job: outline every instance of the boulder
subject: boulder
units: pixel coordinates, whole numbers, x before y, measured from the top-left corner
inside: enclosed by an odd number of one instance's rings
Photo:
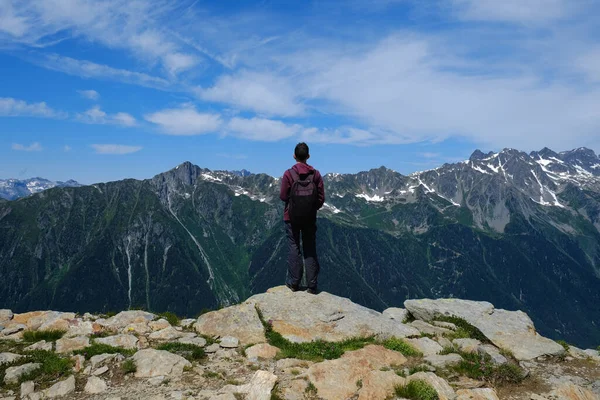
[[[239,345],[239,340],[235,337],[230,336],[226,336],[220,339],[220,346],[224,348],[237,348]]]
[[[480,388],[478,389],[461,389],[456,392],[457,396],[456,400],[499,400],[499,399],[494,389],[488,388]]]
[[[126,349],[137,349],[138,339],[136,336],[128,334],[121,334],[117,335],[101,338],[95,340],[96,342],[114,347],[120,347]]]
[[[7,384],[16,384],[22,376],[34,371],[40,368],[42,364],[36,363],[29,363],[18,366],[12,367],[7,368],[5,372],[4,381]]]
[[[461,339],[457,339],[453,340],[453,344],[462,352],[467,353],[477,353],[481,344],[480,340],[474,339],[465,338]]]
[[[408,316],[409,318],[409,313],[406,309],[402,308],[390,307],[392,308],[388,308],[382,312],[382,315],[401,323],[402,323],[407,320]]]
[[[153,331],[159,331],[171,327],[171,324],[166,320],[162,318],[156,321],[153,321],[148,324],[149,328]]]
[[[0,353],[0,365],[11,363],[15,361],[20,359],[24,357],[21,355],[7,352],[5,353]]]
[[[453,331],[457,330],[457,326],[455,324],[448,322],[441,321],[437,321],[433,320],[435,321],[431,321],[431,324],[435,326],[445,328]]]
[[[41,341],[35,343],[29,346],[24,349],[26,351],[41,350],[48,351],[52,351],[53,347],[53,343],[51,342],[46,342],[45,340],[41,340]]]
[[[154,332],[149,335],[149,339],[153,340],[162,341],[172,341],[184,337],[189,336],[195,334],[186,333],[179,331],[174,328],[169,326],[170,327]]]
[[[63,381],[57,383],[52,386],[48,389],[44,390],[44,393],[47,398],[51,398],[62,397],[66,396],[74,392],[76,387],[75,386],[75,376],[71,376]]]
[[[478,352],[481,354],[486,354],[490,356],[492,360],[493,363],[498,364],[504,364],[508,362],[508,359],[500,353],[500,352],[495,346],[486,344],[487,345],[480,345],[478,348]]]
[[[451,330],[444,328],[435,326],[423,321],[416,320],[408,324],[417,329],[422,333],[425,334],[441,336],[452,332]]]
[[[97,394],[105,392],[107,390],[107,386],[106,382],[102,379],[95,376],[89,377],[84,388],[84,392],[91,394]]]
[[[70,338],[62,338],[56,341],[56,352],[61,354],[70,353],[77,350],[81,350],[85,348],[90,346],[90,338],[83,336],[78,337]]]
[[[141,322],[139,323],[135,323],[127,325],[126,327],[121,330],[122,333],[129,334],[136,333],[142,335],[148,334],[148,333],[152,332],[152,330],[147,323]]]
[[[324,292],[314,295],[302,291],[293,292],[284,286],[269,289],[266,293],[253,296],[247,300],[245,304],[254,304],[261,310],[265,321],[271,321],[274,330],[292,342],[308,342],[316,340],[339,341],[355,337],[366,337],[375,336],[379,338],[419,336],[418,330],[353,302],[346,298],[340,297]]]
[[[204,347],[205,346],[207,342],[205,338],[199,337],[183,337],[179,339],[178,338],[177,342],[186,344],[190,344],[195,345],[200,347]]]
[[[493,305],[487,302],[481,302],[453,299],[442,299],[436,300],[425,299],[421,300],[408,300],[403,304],[415,317],[429,322],[439,316],[456,316],[464,319],[469,323],[477,328],[495,345],[500,348],[511,351],[517,360],[531,360],[543,355],[556,355],[564,353],[564,349],[557,343],[538,334],[531,319],[521,311],[510,311],[499,309],[495,309]]]
[[[254,303],[245,302],[241,304],[206,313],[200,316],[194,328],[198,333],[209,336],[224,336],[231,335],[237,337],[243,345],[267,342],[264,333],[264,328],[257,314]]]
[[[362,386],[358,392],[358,400],[381,400],[388,399],[394,392],[395,387],[401,385],[405,385],[405,379],[399,376],[394,371],[370,371],[362,381]]]
[[[65,337],[90,336],[100,331],[101,330],[101,326],[90,321],[72,320],[74,321],[70,321],[67,332],[66,331]]]
[[[443,349],[437,342],[433,340],[426,337],[415,339],[403,339],[408,343],[423,354],[425,356],[435,355],[442,351]]]
[[[36,311],[20,314],[15,314],[12,320],[16,323],[23,324],[30,330],[68,330],[68,320],[75,319],[75,314],[68,312],[68,313],[53,311]]]
[[[444,368],[451,365],[455,365],[460,363],[464,359],[460,355],[456,354],[449,354],[445,355],[429,355],[424,358],[426,362],[437,368]]]
[[[220,349],[220,345],[217,343],[213,343],[205,348],[205,352],[208,354],[214,353],[218,351]]]
[[[22,399],[24,399],[35,391],[35,383],[32,381],[22,382],[20,389],[20,395]]]
[[[566,383],[553,390],[550,395],[551,399],[562,400],[598,400],[599,397],[593,392],[580,386],[570,383]]]
[[[151,349],[145,349],[139,351],[133,356],[133,360],[136,364],[137,370],[135,374],[136,378],[148,378],[162,376],[176,377],[182,375],[184,367],[191,367],[191,363],[184,358],[166,351]]]
[[[103,366],[92,372],[93,375],[95,376],[99,376],[109,371],[109,370],[108,366]]]
[[[0,324],[3,324],[7,322],[12,320],[14,315],[12,311],[8,309],[0,309]]]
[[[153,320],[156,316],[153,314],[148,312],[136,310],[137,311],[125,311],[121,312],[114,316],[104,320],[97,320],[96,322],[108,329],[116,331],[120,331],[130,324],[141,323],[147,324]]]
[[[85,357],[82,355],[75,355],[70,357],[73,362],[73,372],[77,373],[81,371],[84,367],[85,361]]]
[[[245,394],[244,400],[267,400],[271,399],[271,393],[277,380],[277,376],[270,372],[260,370],[255,372],[255,373],[248,384],[242,385],[237,387],[236,392],[237,393]]]
[[[6,326],[2,332],[3,337],[4,336],[9,336],[23,331],[27,328],[26,325],[18,323],[10,323],[12,324]]]
[[[316,386],[318,396],[324,398],[332,400],[342,400],[353,396],[359,389],[356,385],[357,381],[366,379],[369,373],[374,370],[379,370],[383,367],[389,367],[392,365],[401,365],[406,362],[406,358],[398,352],[386,349],[384,347],[376,345],[368,345],[362,349],[354,351],[346,352],[341,358],[333,360],[327,360],[320,363],[314,364],[310,367],[307,373],[309,380]]]
[[[440,400],[452,400],[456,398],[456,394],[450,385],[442,378],[438,376],[431,372],[418,372],[408,377],[407,380],[409,382],[416,380],[424,381],[431,385],[435,389],[438,394]]]
[[[184,319],[180,321],[180,326],[184,328],[190,328],[196,321],[195,319],[189,318],[188,319]]]
[[[123,359],[123,356],[119,354],[100,354],[102,355],[98,355],[91,357],[90,362],[91,368],[94,369],[101,367],[109,363],[119,361]]]
[[[261,343],[263,344],[258,344],[246,349],[245,353],[247,358],[252,360],[263,359],[272,359],[276,356],[280,349],[276,347],[265,343]]]

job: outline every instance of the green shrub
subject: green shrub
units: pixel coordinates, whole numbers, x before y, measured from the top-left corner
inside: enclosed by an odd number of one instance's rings
[[[437,354],[441,355],[446,355],[456,353],[456,349],[454,347],[450,346],[445,346],[442,351]]]
[[[177,354],[185,358],[189,361],[195,361],[203,359],[206,355],[204,349],[199,346],[191,344],[187,344],[176,342],[168,342],[170,343],[165,343],[158,346],[156,350],[163,350],[168,351],[172,353]]]
[[[436,391],[431,385],[424,381],[420,380],[414,380],[403,386],[396,386],[395,391],[396,396],[403,398],[414,400],[439,400],[439,397]]]
[[[423,354],[412,346],[403,340],[393,337],[386,340],[382,343],[385,348],[392,350],[397,351],[406,356],[421,357]]]
[[[305,393],[306,393],[310,395],[316,395],[317,393],[317,389],[313,383],[311,382],[309,382],[307,388],[306,386]]]
[[[103,344],[92,341],[92,344],[84,349],[75,351],[74,354],[79,354],[85,356],[86,359],[89,359],[94,356],[104,354],[121,354],[126,356],[130,356],[134,354],[136,350],[127,349],[120,347],[115,347],[105,344]]]
[[[159,314],[158,313],[158,317],[163,318],[169,322],[172,326],[179,326],[180,324],[180,318],[175,314],[171,312],[164,312]]]
[[[520,367],[514,364],[502,364],[498,365],[493,363],[491,357],[486,354],[482,354],[459,352],[463,359],[460,363],[454,366],[450,367],[454,371],[467,376],[473,379],[483,380],[494,384],[515,383],[521,383],[526,376]]]
[[[126,374],[134,373],[137,371],[137,367],[135,363],[132,359],[127,359],[121,364],[121,368],[125,375]]]
[[[408,375],[411,375],[420,372],[431,372],[429,368],[425,365],[420,365],[416,366],[409,368],[409,372]]]
[[[561,345],[564,349],[565,351],[569,351],[570,346],[569,345],[566,341],[562,340],[557,340],[556,342]]]
[[[61,357],[54,352],[39,350],[34,351],[28,352],[27,351],[25,360],[21,359],[19,364],[30,363],[37,363],[42,364],[40,368],[20,377],[19,383],[34,380],[42,387],[63,377],[71,375],[72,371],[73,361],[68,358]]]
[[[460,337],[465,338],[471,338],[476,339],[484,343],[490,343],[489,339],[477,328],[469,323],[465,319],[455,316],[441,316],[436,318],[436,320],[444,322],[448,322],[452,323],[457,326],[457,330],[452,333],[448,335],[455,339]]]
[[[59,330],[49,330],[47,331],[25,331],[23,335],[23,341],[30,343],[35,343],[44,340],[48,342],[52,342],[61,339],[67,331]]]

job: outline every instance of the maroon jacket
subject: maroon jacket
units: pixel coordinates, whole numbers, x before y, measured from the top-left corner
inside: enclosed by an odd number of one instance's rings
[[[320,209],[323,205],[325,201],[325,196],[323,180],[318,170],[307,164],[298,162],[292,168],[300,175],[309,173],[310,171],[314,171],[313,181],[317,187],[318,194],[317,209]],[[288,212],[288,204],[291,188],[293,181],[290,171],[287,169],[282,178],[280,194],[280,199],[285,202],[284,221],[291,221]]]

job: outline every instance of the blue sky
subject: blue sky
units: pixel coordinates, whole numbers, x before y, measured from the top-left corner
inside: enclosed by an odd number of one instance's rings
[[[244,169],[278,175],[292,163],[293,146],[301,140],[310,144],[313,164],[324,172],[355,172],[384,165],[404,174],[467,158],[474,149],[493,150],[509,147],[530,151],[547,146],[558,151],[584,146],[600,151],[600,2],[592,0],[344,0],[287,1],[101,0],[0,0],[0,178],[40,176],[56,180],[76,179],[84,184],[126,178],[148,178],[188,160],[211,169]]]

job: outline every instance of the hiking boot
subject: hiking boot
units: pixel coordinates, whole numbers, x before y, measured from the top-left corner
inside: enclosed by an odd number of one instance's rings
[[[286,283],[286,287],[287,287],[293,292],[294,292],[298,291],[298,287],[297,285],[293,285]]]
[[[314,288],[309,288],[305,291],[309,294],[313,294],[314,295],[318,294],[318,290],[316,288],[312,289]]]

